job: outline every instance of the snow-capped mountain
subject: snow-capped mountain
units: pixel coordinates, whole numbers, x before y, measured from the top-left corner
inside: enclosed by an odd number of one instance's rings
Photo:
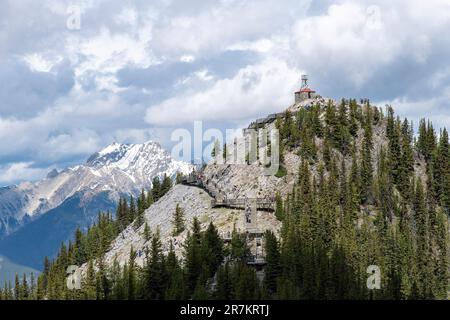
[[[100,210],[113,210],[120,195],[139,193],[141,189],[150,187],[152,179],[157,176],[162,177],[166,175],[174,178],[177,172],[188,173],[192,170],[192,165],[183,162],[174,160],[167,151],[163,150],[159,144],[154,142],[148,142],[143,144],[123,144],[113,143],[90,157],[86,163],[60,171],[53,170],[46,178],[36,182],[24,182],[14,186],[0,188],[0,246],[0,253],[4,254],[11,258],[11,252],[15,252],[17,248],[29,242],[34,242],[38,247],[32,250],[38,250],[59,245],[64,237],[71,237],[73,233],[72,229],[78,226],[85,227],[91,224]],[[28,254],[24,246],[22,254]]]
[[[24,182],[16,186],[0,188],[0,236],[12,233],[22,224],[58,206],[68,198],[72,196],[77,192],[86,192],[86,197],[100,192],[109,191],[113,200],[117,199],[120,193],[138,193],[142,187],[151,187],[151,181],[156,175],[161,177],[165,174],[172,177],[178,172],[186,173],[191,170],[191,166],[186,163],[173,160],[168,152],[162,149],[159,144],[152,142],[142,144],[122,144],[114,143],[91,156],[86,164],[73,167],[59,172],[54,170],[43,180],[36,182]]]

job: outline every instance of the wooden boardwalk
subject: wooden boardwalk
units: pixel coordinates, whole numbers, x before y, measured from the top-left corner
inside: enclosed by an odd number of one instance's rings
[[[255,255],[248,257],[247,262],[248,265],[253,266],[263,266],[267,264],[265,258],[266,257],[260,256],[253,256]]]
[[[263,242],[264,232],[257,227],[256,212],[257,210],[266,211],[275,211],[275,198],[270,197],[266,198],[246,198],[228,199],[219,191],[215,188],[204,183],[204,178],[202,174],[193,173],[182,179],[182,184],[200,188],[207,192],[212,197],[211,204],[211,208],[222,207],[240,209],[245,210],[246,216],[246,232],[249,241],[255,241],[257,251],[255,255],[251,255],[247,260],[247,265],[261,268],[267,264],[263,253]],[[229,232],[221,235],[224,242],[229,243],[232,239],[232,234]]]
[[[212,207],[224,207],[240,209],[246,209],[248,204],[254,201],[256,201],[257,210],[271,211],[275,211],[275,203],[274,199],[264,198],[242,198],[238,199],[224,199],[220,200],[214,199],[211,202]]]
[[[257,210],[270,211],[275,211],[275,197],[265,198],[239,198],[229,199],[223,196],[222,196],[221,192],[210,186],[204,183],[202,175],[192,174],[182,180],[182,184],[191,186],[195,186],[203,189],[212,197],[211,204],[212,207],[224,207],[240,209],[246,209],[249,203],[256,202]]]

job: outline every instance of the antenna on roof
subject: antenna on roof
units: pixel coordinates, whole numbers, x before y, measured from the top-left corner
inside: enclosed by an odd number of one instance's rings
[[[301,83],[302,81],[301,88],[304,89],[302,88],[307,88],[308,86],[308,76],[305,74],[304,73],[301,77]]]

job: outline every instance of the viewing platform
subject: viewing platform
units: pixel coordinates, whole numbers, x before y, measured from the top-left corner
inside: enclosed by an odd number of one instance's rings
[[[261,267],[266,265],[267,263],[265,259],[265,257],[261,256],[249,256],[247,260],[247,265],[252,266],[258,267],[261,266]]]
[[[184,177],[181,182],[182,184],[201,188],[211,196],[211,208],[223,207],[244,210],[245,232],[248,244],[252,247],[253,254],[248,257],[246,261],[247,265],[255,268],[258,270],[262,270],[266,264],[264,253],[264,231],[259,228],[258,222],[257,211],[275,211],[275,204],[276,202],[274,197],[258,198],[234,198],[230,199],[226,197],[225,193],[218,189],[217,186],[205,183],[205,178],[202,172],[193,172],[188,176]],[[224,243],[230,244],[232,240],[232,232],[229,231],[219,234]]]
[[[240,209],[246,209],[248,203],[254,201],[255,201],[258,210],[273,211],[275,210],[275,199],[269,198],[242,198],[240,199],[225,199],[221,200],[213,199],[211,201],[211,205],[214,209],[214,207],[226,207]]]
[[[194,186],[204,189],[213,199],[211,201],[211,207],[215,208],[218,207],[225,207],[245,210],[249,203],[255,202],[257,210],[270,211],[275,211],[275,197],[261,198],[239,198],[229,199],[223,196],[222,192],[218,191],[214,188],[204,183],[204,179],[203,175],[199,173],[197,174],[194,173],[182,179],[181,183],[185,185]]]

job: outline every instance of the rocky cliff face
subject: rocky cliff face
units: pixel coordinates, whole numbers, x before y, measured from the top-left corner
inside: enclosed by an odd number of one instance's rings
[[[203,229],[206,229],[211,221],[218,229],[219,233],[225,237],[232,232],[234,226],[241,232],[245,232],[245,217],[242,210],[223,208],[212,208],[211,203],[212,198],[203,190],[196,187],[181,185],[177,185],[157,202],[152,205],[145,213],[145,220],[150,227],[153,234],[159,232],[162,242],[164,251],[168,252],[171,242],[173,243],[176,253],[181,256],[183,251],[183,244],[194,217],[198,218]],[[122,265],[128,261],[131,247],[138,253],[136,263],[142,266],[145,258],[145,248],[149,245],[144,238],[144,225],[137,229],[131,224],[118,236],[112,244],[110,251],[105,255],[105,260],[108,264],[112,264],[115,258]],[[272,230],[277,233],[280,227],[280,223],[275,217],[273,213],[258,210],[257,215],[258,224],[262,230]],[[178,236],[174,237],[172,235],[173,228],[172,217],[177,204],[182,208],[187,227],[185,231]],[[82,269],[86,271],[86,264]]]

